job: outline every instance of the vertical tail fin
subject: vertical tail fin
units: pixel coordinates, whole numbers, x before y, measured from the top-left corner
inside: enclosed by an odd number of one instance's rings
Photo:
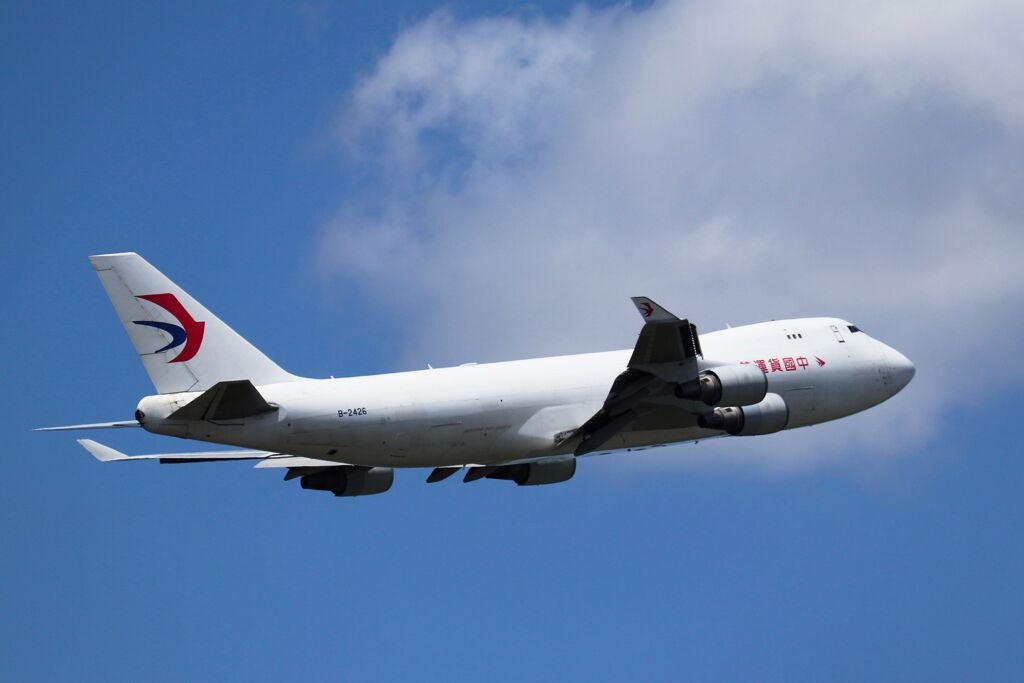
[[[135,252],[89,257],[156,390],[160,393],[206,390],[218,382],[228,380],[249,380],[256,385],[293,380],[294,376],[287,373]]]

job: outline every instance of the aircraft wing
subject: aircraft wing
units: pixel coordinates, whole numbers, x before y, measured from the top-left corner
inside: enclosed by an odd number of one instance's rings
[[[99,461],[104,462],[135,460],[157,460],[164,464],[243,460],[258,460],[256,467],[260,468],[277,467],[282,468],[343,466],[345,463],[296,456],[268,451],[248,450],[226,451],[226,450],[198,452],[149,454],[130,456],[90,439],[79,439],[78,443]]]
[[[614,381],[601,409],[563,441],[576,441],[575,455],[580,456],[597,450],[616,434],[627,429],[639,419],[657,411],[664,413],[667,406],[652,399],[671,395],[676,385],[696,379],[699,373],[698,359],[702,354],[696,326],[685,319],[680,319],[647,297],[633,297],[633,302],[644,319],[644,324],[626,369]],[[680,408],[668,408],[680,413]]]
[[[130,456],[90,439],[77,439],[79,444],[98,460],[105,462],[131,460],[158,460],[163,463],[196,462],[251,459],[263,459],[277,454],[265,451],[217,451],[182,453],[165,453]]]
[[[250,450],[147,454],[131,456],[89,439],[81,439],[77,442],[97,459],[103,462],[135,460],[157,460],[162,464],[247,460],[257,460],[256,468],[287,468],[284,478],[285,481],[337,467],[360,469],[367,469],[345,463],[323,460],[268,451]]]
[[[644,320],[644,324],[628,365],[632,369],[648,373],[667,381],[681,382],[694,378],[697,373],[697,358],[702,356],[696,326],[687,320],[678,318],[646,297],[633,297],[633,301]]]

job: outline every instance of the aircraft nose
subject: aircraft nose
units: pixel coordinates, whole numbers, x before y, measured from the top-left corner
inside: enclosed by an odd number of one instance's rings
[[[894,393],[898,392],[904,388],[911,380],[915,376],[916,369],[913,363],[903,354],[890,347],[887,351],[886,357],[891,370]]]

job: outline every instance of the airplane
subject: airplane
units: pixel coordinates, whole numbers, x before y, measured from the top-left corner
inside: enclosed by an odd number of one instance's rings
[[[391,489],[395,469],[433,468],[425,481],[435,484],[463,470],[465,483],[485,479],[510,480],[521,486],[555,484],[573,478],[580,457],[725,436],[751,437],[817,424],[855,414],[893,397],[912,380],[916,368],[906,356],[839,318],[805,318],[764,322],[698,335],[697,327],[643,296],[631,299],[644,320],[633,349],[345,378],[309,379],[285,371],[135,252],[89,256],[92,264],[157,392],[140,399],[133,420],[42,428],[37,431],[140,427],[151,433],[245,448],[130,456],[88,438],[78,442],[100,462],[155,460],[165,464],[254,459],[256,468],[284,468],[284,480],[299,479],[302,488],[330,492],[339,497],[379,494]]]

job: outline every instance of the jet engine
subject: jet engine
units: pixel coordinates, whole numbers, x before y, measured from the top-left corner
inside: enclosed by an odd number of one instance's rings
[[[759,402],[754,405],[717,408],[712,412],[698,418],[698,425],[707,429],[722,430],[731,435],[748,436],[770,434],[780,431],[786,427],[789,417],[789,410],[783,398],[777,394],[769,393]]]
[[[485,476],[491,479],[499,479],[512,480],[521,486],[560,483],[572,478],[576,470],[576,457],[563,459],[513,465],[502,466]]]
[[[717,366],[701,372],[696,379],[675,385],[675,395],[680,399],[699,400],[710,406],[722,405],[729,406],[744,406],[757,404],[765,398],[767,391],[767,376],[758,366],[743,364]]]
[[[302,476],[300,482],[303,489],[330,491],[336,496],[342,497],[379,494],[388,491],[392,485],[394,476],[392,468],[382,467],[331,466]]]

